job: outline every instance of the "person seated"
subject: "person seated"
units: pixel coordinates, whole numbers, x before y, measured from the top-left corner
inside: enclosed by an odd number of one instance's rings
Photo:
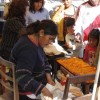
[[[50,64],[49,64],[47,59],[43,50],[43,48],[49,44],[54,40],[58,33],[56,24],[53,21],[49,20],[44,20],[42,21],[37,21],[27,26],[26,30],[27,34],[21,37],[17,42],[12,50],[12,51],[11,55],[10,60],[15,63],[16,66],[15,71],[16,69],[15,73],[17,82],[18,82],[19,90],[20,96],[19,94],[20,99],[18,100],[31,100],[36,99],[36,95],[37,97],[41,92],[44,95],[45,99],[46,100],[47,100],[46,97],[47,97],[51,100],[53,97],[51,93],[46,87],[46,83],[48,83],[52,85],[55,85],[54,81],[52,79],[50,74],[51,72],[51,68],[52,68]]]

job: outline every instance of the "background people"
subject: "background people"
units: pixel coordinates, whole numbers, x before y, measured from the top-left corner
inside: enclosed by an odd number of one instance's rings
[[[7,14],[5,23],[4,24],[2,35],[2,40],[0,46],[0,56],[1,56],[6,59],[8,60],[11,52],[11,50],[16,42],[22,34],[26,32],[20,32],[21,29],[25,27],[25,18],[24,18],[26,14],[29,9],[29,4],[27,0],[13,0],[10,5],[8,10],[8,14]]]
[[[60,45],[62,45],[66,42],[65,41],[64,39],[66,38],[64,38],[66,34],[66,26],[65,28],[66,25],[65,24],[68,16],[69,17],[73,17],[74,19],[76,12],[76,8],[73,4],[72,6],[72,0],[62,0],[62,5],[59,7],[57,9],[54,13],[52,17],[52,19],[58,26],[58,34],[59,32],[58,36],[58,40]]]
[[[16,78],[18,82],[20,94],[20,100],[32,100],[34,99],[30,98],[28,94],[36,96],[40,94],[41,92],[45,95],[43,96],[47,96],[51,98],[52,98],[52,94],[50,92],[45,86],[47,82],[52,85],[54,85],[56,84],[52,81],[50,73],[51,67],[48,63],[47,58],[46,60],[45,54],[43,50],[43,48],[49,44],[54,40],[58,33],[56,24],[53,21],[49,20],[44,20],[40,22],[38,21],[37,21],[33,23],[28,26],[27,27],[26,32],[27,30],[27,35],[21,37],[14,47],[12,51],[11,57],[11,61],[13,61],[15,63],[16,67]]]
[[[81,54],[82,56],[81,52],[82,53],[81,51],[82,45],[81,35],[79,34],[75,35],[74,33],[74,29],[75,19],[70,17],[68,17],[66,21],[66,28],[67,32],[65,33],[67,33],[65,37],[65,42],[66,40],[65,46],[68,48],[66,49],[74,54],[70,55],[74,57],[78,57],[82,58]]]
[[[46,19],[50,19],[49,12],[47,11],[48,10],[43,7],[44,5],[44,0],[30,0],[30,4],[29,13],[28,12],[25,18],[26,18],[26,25],[27,25],[38,20],[40,21]]]
[[[44,9],[45,7],[48,11],[51,18],[52,16],[52,15],[54,12],[56,8],[57,7],[61,5],[63,3],[58,0],[43,0],[45,1],[44,5]]]
[[[93,65],[95,60],[97,48],[98,47],[99,39],[100,31],[98,29],[94,29],[89,33],[88,38],[88,44],[86,46],[83,60],[87,62],[91,65]]]
[[[80,5],[77,12],[75,25],[74,30],[75,28],[75,34],[80,33],[82,37],[83,44],[82,48],[83,46],[83,52],[85,48],[85,47],[88,42],[88,34],[89,34],[91,30],[97,28],[95,29],[100,28],[100,19],[99,21],[100,17],[100,12],[98,11],[100,8],[100,0],[88,0],[88,1]]]
[[[96,28],[100,28],[100,12],[98,11],[100,8],[100,0],[90,0],[86,2],[79,6],[76,18],[75,31],[75,33],[80,33],[82,35],[83,39],[83,41],[87,41],[88,39],[88,35],[92,29]]]

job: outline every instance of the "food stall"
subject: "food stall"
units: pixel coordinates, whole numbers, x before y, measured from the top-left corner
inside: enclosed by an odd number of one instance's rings
[[[94,81],[93,81],[95,78],[96,68],[95,66],[91,66],[87,63],[82,60],[82,59],[77,58],[73,57],[75,58],[61,58],[57,60],[56,61],[55,68],[56,66],[55,71],[56,73],[57,71],[57,66],[59,65],[61,66],[60,69],[65,75],[68,74],[69,74],[69,77],[67,77],[64,91],[63,98],[65,100],[68,96],[69,88],[70,84],[77,84],[81,83],[80,84],[84,82],[85,84],[85,94],[88,94],[89,92],[89,87],[92,83],[93,84]],[[55,76],[56,78],[56,74],[55,72]]]

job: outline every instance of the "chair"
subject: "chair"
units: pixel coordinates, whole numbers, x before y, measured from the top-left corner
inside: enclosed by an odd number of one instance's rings
[[[15,68],[13,67],[15,67],[13,63],[4,59],[1,57],[0,58],[0,75],[1,79],[0,77],[0,82],[2,86],[3,90],[3,94],[5,91],[6,90],[12,91],[13,95],[13,100],[19,100],[18,86],[16,81],[15,78]],[[10,70],[12,70],[12,76],[10,76],[6,73]],[[12,87],[9,83],[10,80],[13,84]]]
[[[69,88],[70,84],[75,83],[73,84],[81,83],[87,81],[94,80],[95,78],[95,74],[87,74],[89,75],[79,76],[68,77],[65,85],[65,88],[63,96],[63,100],[67,99],[68,95]],[[87,91],[89,88],[88,84],[85,88],[86,88]],[[85,99],[83,100],[87,100],[89,99]],[[76,98],[76,100],[77,100],[77,99]],[[80,100],[81,100],[81,99],[80,98]]]

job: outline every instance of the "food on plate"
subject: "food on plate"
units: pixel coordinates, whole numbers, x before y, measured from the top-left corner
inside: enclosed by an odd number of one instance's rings
[[[75,58],[69,58],[65,59],[60,59],[56,61],[59,63],[67,69],[72,73],[76,75],[82,75],[91,74],[95,74],[96,72],[96,67],[92,66],[91,66],[87,63],[82,60],[83,59]]]

